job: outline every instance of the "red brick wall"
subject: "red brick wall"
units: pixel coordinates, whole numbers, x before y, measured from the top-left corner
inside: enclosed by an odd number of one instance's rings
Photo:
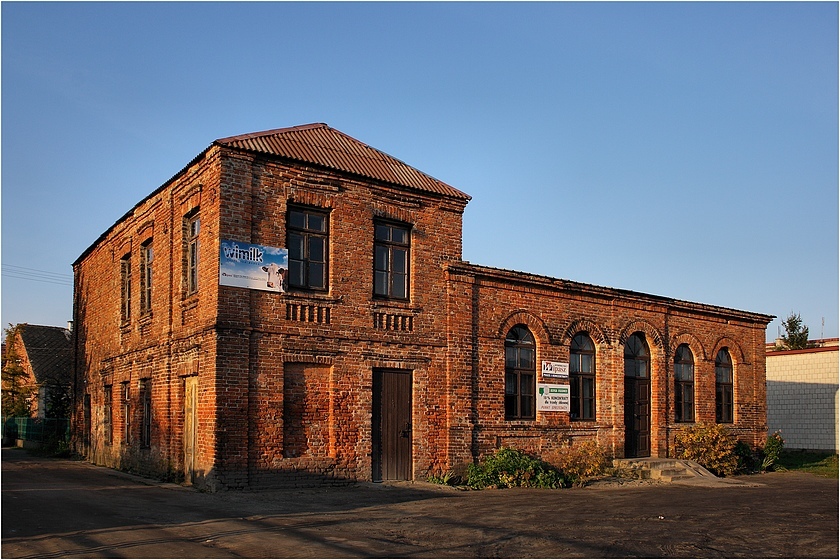
[[[76,348],[75,367],[76,373],[73,423],[75,448],[96,463],[147,474],[179,479],[184,465],[182,448],[184,376],[197,374],[200,379],[199,423],[202,429],[197,454],[201,477],[212,471],[215,459],[215,395],[213,378],[215,370],[215,291],[218,245],[211,236],[218,222],[218,155],[212,151],[172,181],[142,201],[110,229],[74,264],[75,279],[74,304]],[[182,283],[184,253],[182,224],[184,214],[196,208],[200,211],[203,229],[200,241],[200,271],[202,288],[195,296],[185,297]],[[151,239],[154,252],[151,313],[140,312],[140,245]],[[151,383],[151,446],[141,449],[142,407],[139,384],[147,378]],[[131,305],[129,319],[123,322],[120,311],[121,293],[120,258],[131,254]],[[113,386],[113,442],[108,446],[104,439],[104,386]],[[91,397],[91,436],[86,444],[83,401],[86,394]],[[129,435],[125,438],[122,385],[126,381],[129,387]]]
[[[461,219],[464,202],[404,191],[306,167],[289,165],[235,153],[225,154],[222,183],[221,238],[272,246],[286,247],[285,217],[289,203],[330,210],[329,265],[329,293],[292,292],[285,295],[223,287],[219,289],[219,333],[242,332],[235,358],[218,359],[219,386],[227,386],[247,368],[250,387],[247,414],[240,410],[225,415],[229,424],[247,419],[250,426],[249,437],[234,443],[219,442],[227,472],[246,470],[250,484],[303,484],[311,477],[370,479],[371,462],[372,371],[379,366],[413,370],[415,434],[419,435],[414,451],[414,470],[420,477],[441,460],[436,448],[445,436],[441,381],[445,367],[446,325],[444,264],[461,258]],[[409,302],[375,300],[372,294],[373,224],[377,217],[411,224],[411,296]],[[230,457],[239,457],[241,446],[247,446],[248,464],[233,463]],[[287,426],[292,410],[296,421]]]
[[[715,355],[720,348],[728,346],[734,362],[735,422],[729,427],[742,439],[755,446],[763,441],[766,431],[763,347],[765,324],[762,316],[517,273],[459,264],[450,266],[449,308],[451,345],[449,382],[454,402],[471,403],[472,411],[464,407],[452,417],[449,449],[453,467],[505,445],[537,453],[546,453],[568,439],[596,437],[615,457],[624,456],[624,340],[635,332],[643,332],[651,353],[651,456],[673,456],[673,434],[690,424],[674,422],[673,352],[680,343],[688,343],[695,357],[696,421],[715,422]],[[538,367],[541,360],[568,362],[570,341],[577,332],[588,332],[596,347],[596,421],[570,421],[567,412],[538,412],[535,421],[506,421],[504,414],[504,338],[510,327],[524,323],[536,338]],[[543,378],[545,384],[559,381]]]
[[[623,454],[623,341],[636,330],[644,331],[652,352],[653,456],[666,456],[678,425],[673,422],[672,353],[678,343],[688,342],[695,356],[698,420],[714,421],[714,357],[720,346],[730,347],[735,366],[736,433],[756,444],[764,435],[764,325],[762,316],[522,274],[476,267],[460,261],[464,201],[410,191],[349,176],[214,146],[174,179],[143,201],[108,231],[76,263],[77,380],[75,418],[76,448],[98,463],[178,480],[184,473],[184,379],[198,377],[197,443],[194,482],[211,489],[307,484],[372,478],[373,371],[379,367],[412,371],[412,471],[415,478],[459,467],[504,444],[542,454],[570,438],[595,437],[619,457]],[[596,422],[570,422],[567,413],[538,413],[536,421],[504,421],[504,335],[519,322],[527,325],[538,341],[537,360],[568,361],[570,338],[580,330],[588,331],[596,345],[598,403]],[[285,248],[288,204],[312,206],[329,211],[329,292],[273,293],[218,285],[220,239]],[[372,297],[373,224],[378,217],[411,225],[411,295],[408,301],[379,300]],[[197,208],[201,216],[199,291],[192,295],[185,293],[183,217]],[[152,314],[140,314],[139,246],[151,237],[155,248]],[[131,252],[134,270],[131,318],[120,320],[120,259]],[[142,413],[138,386],[144,378],[152,383],[152,433],[150,449],[139,447]],[[103,443],[103,386],[114,386],[114,442]],[[131,438],[122,438],[120,383],[131,384]],[[91,442],[83,438],[85,393],[91,395]]]

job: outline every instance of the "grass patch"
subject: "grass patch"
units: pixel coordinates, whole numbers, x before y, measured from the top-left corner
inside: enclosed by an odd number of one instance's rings
[[[820,476],[828,478],[838,478],[838,454],[802,451],[783,450],[775,466],[778,471],[786,470],[807,472]]]

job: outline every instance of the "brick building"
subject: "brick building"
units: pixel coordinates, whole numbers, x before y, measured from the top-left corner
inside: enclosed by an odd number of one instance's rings
[[[540,454],[574,438],[595,438],[617,457],[673,454],[673,433],[696,421],[725,422],[750,445],[762,442],[766,432],[764,338],[770,316],[469,264],[461,256],[462,216],[470,196],[326,125],[317,124],[218,139],[172,178],[123,216],[74,262],[76,341],[76,447],[94,462],[156,475],[169,475],[215,489],[347,480],[414,479],[463,466],[504,444]]]

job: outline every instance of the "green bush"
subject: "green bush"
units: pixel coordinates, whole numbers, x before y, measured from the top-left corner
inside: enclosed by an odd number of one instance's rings
[[[427,481],[434,484],[447,485],[447,486],[456,484],[459,478],[451,471],[447,471],[445,472],[439,472],[439,474],[429,474],[427,477]]]
[[[757,452],[748,444],[740,440],[736,443],[735,452],[737,459],[737,473],[748,474],[756,473],[758,469],[759,458]]]
[[[546,456],[546,460],[560,471],[569,482],[576,486],[583,486],[588,482],[600,476],[605,475],[610,467],[610,462],[604,449],[595,440],[586,440],[565,445],[559,450]]]
[[[544,488],[559,488],[565,486],[565,479],[559,471],[550,465],[538,459],[533,458],[515,449],[503,447],[477,464],[472,464],[468,467],[467,476],[467,483],[471,488],[478,489],[490,487],[502,488],[521,487]]]
[[[738,456],[736,452],[737,441],[727,428],[719,424],[707,424],[699,423],[678,433],[675,439],[679,458],[695,461],[713,473],[719,476],[730,476],[736,473],[738,469]]]
[[[764,472],[773,469],[774,466],[778,461],[784,447],[784,440],[779,431],[776,431],[772,434],[768,435],[762,453],[761,471]]]

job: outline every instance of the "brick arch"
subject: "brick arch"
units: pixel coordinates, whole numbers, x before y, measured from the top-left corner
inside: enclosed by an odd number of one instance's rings
[[[604,330],[599,325],[588,319],[580,319],[572,322],[565,330],[561,343],[563,345],[569,345],[573,337],[580,332],[585,332],[594,339],[597,344],[602,345],[609,345],[609,338]]]
[[[631,322],[623,328],[619,337],[618,342],[623,345],[632,334],[636,332],[644,332],[649,343],[652,342],[661,349],[664,348],[663,340],[662,336],[656,328],[648,322],[641,320],[636,320]]]
[[[670,339],[670,355],[673,356],[680,345],[687,344],[694,354],[697,359],[703,360],[707,359],[706,351],[704,346],[698,337],[690,333],[682,333]]]
[[[709,359],[714,360],[718,352],[721,348],[726,347],[729,349],[730,356],[735,363],[736,364],[746,364],[747,362],[743,349],[740,344],[728,335],[724,335],[717,341],[713,347],[713,351],[710,355]]]
[[[327,209],[328,210],[334,207],[333,197],[331,195],[309,191],[299,191],[295,190],[290,195],[288,199],[288,203]]]
[[[418,220],[415,214],[412,210],[406,209],[386,203],[375,202],[372,204],[373,208],[373,213],[375,217],[399,221],[408,224],[416,224]]]
[[[510,330],[510,329],[519,324],[527,326],[539,342],[546,344],[550,343],[550,337],[549,332],[542,320],[529,312],[522,310],[517,310],[507,317],[501,324],[498,333],[500,337],[504,338]]]

